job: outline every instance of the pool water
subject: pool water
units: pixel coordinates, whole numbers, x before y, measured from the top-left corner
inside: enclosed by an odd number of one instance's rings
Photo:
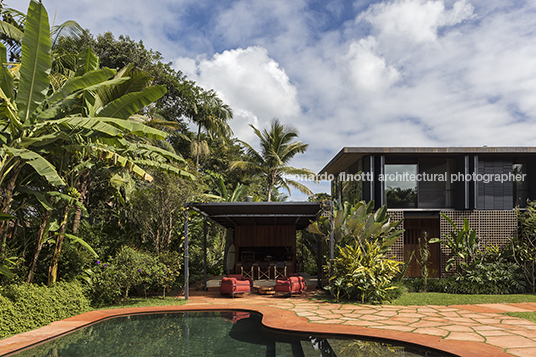
[[[13,355],[19,357],[69,357],[172,356],[230,356],[234,357],[267,356],[317,357],[332,356],[401,356],[405,357],[422,356],[436,357],[451,355],[410,346],[398,346],[382,342],[351,339],[340,337],[314,336],[303,334],[285,333],[264,327],[261,322],[261,315],[257,313],[233,311],[231,312],[200,312],[164,313],[145,315],[135,315],[113,318],[94,324]]]

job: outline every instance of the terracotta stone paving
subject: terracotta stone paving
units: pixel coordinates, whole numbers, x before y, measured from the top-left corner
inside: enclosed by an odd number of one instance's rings
[[[25,346],[78,327],[115,315],[145,312],[164,311],[239,309],[257,311],[263,314],[263,323],[268,327],[307,332],[348,334],[381,338],[408,342],[443,350],[462,356],[536,356],[536,324],[529,321],[501,314],[510,311],[536,311],[536,303],[510,304],[491,304],[444,306],[396,306],[335,304],[313,300],[307,293],[291,297],[251,295],[237,298],[221,297],[215,288],[206,292],[192,292],[188,303],[183,306],[175,306],[129,309],[119,309],[95,311],[56,322],[46,327],[0,341],[0,356]]]
[[[271,305],[277,308],[292,311],[299,317],[306,318],[310,324],[341,324],[372,329],[408,332],[414,335],[429,335],[437,337],[442,341],[466,341],[479,342],[483,345],[495,346],[506,355],[521,356],[536,356],[536,324],[519,318],[502,315],[506,312],[516,311],[536,311],[536,303],[459,305],[455,306],[401,306],[359,305],[325,303],[312,300],[306,302],[302,297],[296,296],[291,299],[292,305],[288,301],[274,296],[271,301],[277,300],[282,301]],[[244,305],[257,304],[257,298],[253,297],[242,299]],[[464,351],[460,351],[460,355],[464,355]]]

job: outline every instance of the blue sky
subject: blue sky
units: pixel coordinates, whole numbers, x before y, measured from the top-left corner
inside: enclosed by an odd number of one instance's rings
[[[275,117],[299,129],[301,140],[309,144],[307,153],[295,158],[293,165],[318,171],[344,146],[531,146],[536,144],[536,5],[535,1],[475,0],[308,1],[302,0],[261,1],[249,0],[223,1],[175,0],[43,0],[51,18],[56,14],[56,23],[72,18],[95,34],[111,31],[117,36],[124,34],[161,53],[179,69],[206,88],[214,88],[234,110],[233,130],[239,138],[255,145],[255,138],[248,124],[263,128]],[[7,1],[7,5],[25,11],[28,2],[24,0]],[[313,188],[319,192],[328,190],[328,184]],[[301,195],[293,193],[291,200],[304,199]]]

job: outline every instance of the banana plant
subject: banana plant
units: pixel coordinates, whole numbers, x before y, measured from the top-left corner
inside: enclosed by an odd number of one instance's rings
[[[124,137],[133,136],[154,140],[164,140],[168,134],[139,122],[128,120],[128,117],[162,96],[166,91],[164,86],[147,86],[147,78],[135,77],[138,83],[143,82],[142,90],[136,90],[132,84],[132,78],[107,68],[97,70],[98,60],[89,50],[81,56],[78,76],[70,79],[54,92],[48,74],[51,69],[51,44],[47,13],[42,4],[32,0],[29,6],[22,43],[22,58],[19,72],[21,79],[15,78],[7,66],[2,66],[0,76],[0,158],[0,185],[4,188],[2,212],[8,213],[12,190],[6,188],[6,181],[15,180],[23,165],[29,165],[55,187],[66,184],[53,165],[45,157],[52,147],[64,145],[89,145],[90,154],[122,165],[142,178],[150,180],[150,176],[132,160],[132,152],[141,149],[143,164],[154,161],[153,166],[160,166],[190,178],[185,170],[179,170],[174,166],[165,166],[172,160],[184,164],[182,157],[150,145],[129,143]],[[117,95],[103,99],[105,88]],[[6,59],[5,48],[0,48],[0,55],[4,64]],[[129,87],[128,91],[123,90],[125,83]],[[159,157],[161,161],[155,161],[154,157]]]
[[[186,163],[181,156],[150,144],[155,140],[164,140],[168,134],[148,126],[138,120],[130,120],[131,116],[137,113],[145,106],[160,98],[166,91],[166,87],[150,85],[151,79],[139,73],[127,73],[128,68],[120,72],[107,68],[99,69],[99,60],[89,49],[78,56],[77,69],[73,77],[58,85],[50,76],[52,65],[50,28],[47,13],[42,3],[32,0],[29,4],[22,41],[21,62],[15,71],[10,65],[1,65],[0,70],[0,186],[1,192],[0,213],[10,213],[12,200],[21,170],[31,171],[43,178],[53,187],[60,188],[65,192],[73,186],[71,182],[68,186],[62,170],[64,158],[75,167],[77,158],[106,161],[111,165],[120,166],[145,180],[151,181],[152,177],[140,165],[152,166],[190,178],[194,177],[181,167]],[[6,47],[0,45],[0,59],[3,64],[7,63]],[[0,234],[5,244],[5,220],[0,225]]]
[[[430,244],[439,242],[450,248],[452,255],[445,265],[445,271],[450,271],[455,264],[458,270],[466,270],[474,263],[476,258],[481,254],[479,241],[479,237],[476,230],[470,228],[468,220],[464,217],[463,221],[463,225],[460,230],[453,221],[446,214],[440,213],[451,225],[455,230],[445,235],[445,240],[441,240],[438,238],[432,238],[429,242]],[[456,264],[457,260],[461,263]]]
[[[11,279],[12,277],[13,279],[14,275],[10,270],[9,267],[4,263],[12,264],[14,259],[10,258],[3,258],[0,262],[0,274],[5,276]],[[5,221],[14,219],[15,217],[12,216],[8,214],[1,214],[0,212],[0,221]]]

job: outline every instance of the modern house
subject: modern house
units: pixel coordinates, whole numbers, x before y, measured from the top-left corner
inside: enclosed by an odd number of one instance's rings
[[[403,219],[404,236],[390,249],[397,260],[408,259],[410,253],[418,247],[418,239],[427,232],[429,238],[442,237],[453,230],[449,222],[439,214],[444,213],[460,227],[463,222],[463,217],[467,218],[472,228],[476,229],[484,243],[499,245],[517,233],[517,220],[515,207],[524,207],[528,199],[536,199],[536,147],[528,147],[344,147],[318,174],[332,182],[332,197],[343,201],[374,200],[377,208],[387,203],[393,219]],[[449,257],[448,248],[436,244],[431,247],[431,266],[432,276],[440,276]],[[408,272],[408,276],[419,276],[418,266],[413,263]]]

